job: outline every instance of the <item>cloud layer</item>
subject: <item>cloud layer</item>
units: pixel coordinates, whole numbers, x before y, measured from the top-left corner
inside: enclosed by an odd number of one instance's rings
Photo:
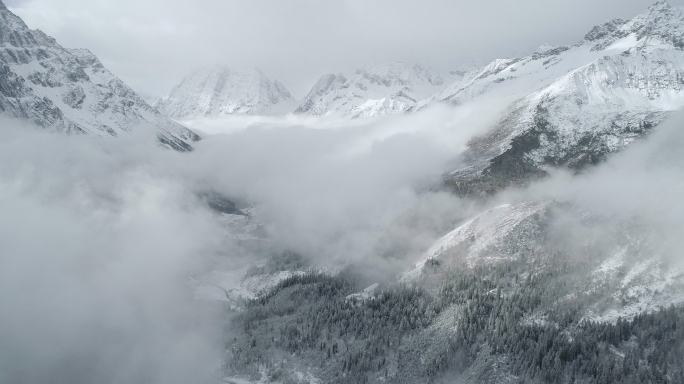
[[[0,317],[0,381],[16,383],[54,382],[67,383],[119,382],[124,383],[165,383],[210,382],[217,377],[220,366],[220,334],[213,334],[213,312],[193,300],[187,287],[188,276],[202,269],[202,262],[220,237],[209,213],[192,203],[192,196],[182,184],[162,175],[146,163],[137,161],[144,152],[132,141],[100,140],[86,137],[69,137],[41,132],[3,120],[3,140],[0,147],[0,301],[4,315]],[[149,157],[155,149],[146,146],[145,153]]]

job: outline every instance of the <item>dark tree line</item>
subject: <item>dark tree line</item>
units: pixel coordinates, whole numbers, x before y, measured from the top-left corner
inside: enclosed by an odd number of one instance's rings
[[[684,383],[684,309],[672,307],[649,314],[641,314],[630,320],[619,319],[615,324],[583,321],[583,298],[564,299],[576,271],[573,266],[561,264],[536,273],[523,273],[511,265],[454,273],[437,292],[428,292],[419,288],[399,285],[387,288],[372,299],[361,302],[348,300],[347,296],[360,288],[351,274],[343,274],[333,277],[315,273],[289,278],[268,293],[249,303],[237,322],[242,334],[231,342],[231,368],[239,370],[257,366],[270,368],[283,363],[313,366],[327,382],[342,383],[437,381],[446,372],[457,374],[471,368],[482,355],[500,357],[506,363],[500,368],[525,383]],[[456,310],[455,328],[450,332],[435,331],[432,325],[448,308]]]
[[[520,288],[507,295],[503,295],[500,287],[494,288],[492,283],[465,277],[443,288],[441,295],[442,300],[460,303],[463,308],[457,333],[451,342],[453,351],[467,360],[458,363],[465,366],[474,361],[484,344],[497,354],[503,354],[509,359],[511,371],[518,376],[545,383],[684,383],[684,309],[672,307],[648,314],[643,313],[630,320],[620,319],[615,323],[583,321],[581,306],[571,301],[552,304],[558,297],[550,281],[558,276],[553,272],[527,279]],[[529,320],[525,317],[541,308],[551,308],[542,319]],[[445,361],[436,363],[443,369],[452,361],[445,355]]]

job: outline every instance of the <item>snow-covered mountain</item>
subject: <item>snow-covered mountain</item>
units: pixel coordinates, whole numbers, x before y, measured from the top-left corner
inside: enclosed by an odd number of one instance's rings
[[[684,106],[684,50],[684,16],[681,9],[673,7],[664,1],[659,1],[642,14],[628,21],[614,20],[592,29],[581,42],[573,45],[541,49],[527,57],[495,60],[480,70],[449,86],[431,100],[457,104],[493,98],[512,100],[497,126],[489,133],[472,141],[464,159],[466,166],[456,170],[448,176],[448,184],[463,193],[493,191],[511,183],[544,174],[546,166],[565,166],[575,169],[603,160],[607,154],[617,151],[646,134],[670,113]]]
[[[508,383],[589,383],[658,382],[650,377],[667,376],[662,382],[680,383],[682,378],[680,349],[684,296],[684,274],[680,264],[660,253],[657,231],[581,211],[566,204],[524,202],[495,206],[458,225],[425,253],[424,258],[399,284],[354,285],[342,275],[335,276],[313,273],[291,276],[245,306],[242,325],[249,330],[237,337],[228,356],[232,368],[226,382],[256,383],[277,373],[281,377],[308,377],[304,382],[359,383],[391,383],[443,382],[503,384]],[[602,381],[603,372],[613,372]],[[662,369],[654,363],[664,361]],[[613,368],[599,368],[600,363]]]
[[[269,79],[260,69],[253,69],[246,71],[236,71],[223,67],[195,72],[187,77],[174,87],[169,96],[159,101],[156,106],[161,112],[175,119],[188,119],[206,117],[218,117],[235,114],[272,114],[290,112],[294,105],[294,101],[290,92],[278,81]]]
[[[195,133],[160,114],[123,82],[106,69],[92,53],[84,49],[67,49],[58,44],[55,39],[38,30],[32,30],[18,17],[11,12],[0,1],[0,113],[14,118],[27,119],[41,126],[69,133],[102,134],[116,136],[138,129],[154,129],[163,144],[178,150],[190,150],[192,142],[200,139]]]
[[[414,108],[419,101],[428,97],[444,87],[445,82],[442,76],[430,70],[419,65],[411,65],[399,62],[372,66],[356,70],[353,75],[333,74],[324,75],[318,80],[304,100],[295,112],[316,115],[331,115],[356,118],[361,117],[370,117],[407,112]]]
[[[585,318],[603,321],[616,321],[619,317],[628,318],[642,312],[648,312],[674,304],[684,303],[684,269],[658,248],[658,241],[647,227],[630,222],[621,222],[584,211],[578,211],[570,206],[547,202],[524,202],[493,207],[460,224],[433,244],[425,253],[413,269],[404,275],[403,280],[431,287],[439,287],[455,270],[464,268],[474,270],[521,264],[527,273],[542,273],[553,269],[560,263],[566,263],[569,271],[582,271],[564,289],[569,301],[581,302],[580,309]]]

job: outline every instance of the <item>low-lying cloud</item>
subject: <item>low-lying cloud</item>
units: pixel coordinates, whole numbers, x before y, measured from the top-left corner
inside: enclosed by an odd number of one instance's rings
[[[212,184],[227,196],[249,200],[259,207],[259,220],[266,225],[272,238],[282,247],[313,257],[316,261],[335,263],[368,260],[379,263],[385,262],[378,255],[391,254],[400,259],[426,245],[421,228],[411,228],[413,235],[387,239],[388,232],[406,230],[393,227],[401,224],[405,215],[421,216],[424,220],[413,220],[413,224],[434,221],[428,231],[443,230],[441,222],[463,203],[448,194],[427,192],[437,185],[457,154],[464,150],[470,137],[487,129],[491,123],[489,116],[496,116],[499,107],[464,105],[457,108],[435,108],[411,115],[392,117],[371,122],[351,122],[323,125],[309,123],[275,125],[271,122],[232,134],[209,136],[189,158],[193,159],[184,172]],[[415,241],[412,247],[397,247],[394,241],[405,242]],[[428,214],[428,200],[435,203]]]
[[[505,191],[498,196],[496,201],[553,201],[571,205],[574,211],[601,218],[603,224],[593,223],[590,228],[581,222],[562,222],[562,236],[566,242],[575,242],[575,248],[580,249],[592,239],[604,237],[603,242],[614,249],[628,245],[615,243],[617,238],[626,239],[642,248],[641,261],[652,257],[656,260],[673,261],[684,268],[683,242],[681,229],[684,225],[684,155],[681,150],[684,145],[684,131],[680,128],[684,122],[684,113],[677,112],[647,136],[633,143],[621,152],[613,155],[604,163],[577,174],[562,170],[550,170],[551,176],[524,189]],[[561,216],[559,222],[570,218]],[[603,253],[600,257],[609,257]]]
[[[288,124],[257,126],[233,134],[208,136],[188,155],[156,147],[153,135],[143,133],[117,138],[58,135],[12,121],[3,121],[3,140],[0,146],[0,298],[4,315],[0,317],[0,381],[89,383],[96,382],[193,383],[214,382],[220,378],[223,343],[221,307],[193,299],[193,279],[219,266],[254,263],[268,256],[242,248],[226,233],[227,229],[197,195],[212,190],[254,208],[252,220],[264,224],[272,251],[297,251],[316,264],[333,267],[363,262],[385,277],[402,268],[405,256],[418,252],[458,218],[462,203],[445,193],[427,193],[454,154],[465,146],[465,138],[483,126],[473,123],[456,135],[447,116],[478,116],[474,111],[434,110],[408,117],[328,129]],[[447,131],[453,140],[443,140]]]
[[[3,121],[3,140],[0,146],[0,298],[3,314],[0,318],[0,381],[11,383],[53,382],[57,383],[132,382],[159,383],[215,382],[220,368],[220,334],[213,334],[211,311],[193,300],[186,287],[189,274],[202,269],[202,258],[216,246],[219,236],[209,213],[193,204],[191,194],[181,183],[156,172],[147,163],[137,162],[130,152],[141,148],[126,141],[100,140],[88,137],[68,137],[40,132],[12,121]]]

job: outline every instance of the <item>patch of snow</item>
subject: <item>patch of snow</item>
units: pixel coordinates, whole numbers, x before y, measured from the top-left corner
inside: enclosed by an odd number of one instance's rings
[[[294,276],[300,276],[307,273],[304,271],[281,271],[270,273],[248,276],[249,265],[232,270],[213,271],[196,281],[195,296],[196,300],[217,301],[227,302],[231,309],[236,310],[241,309],[241,304],[246,300],[252,300],[274,288],[283,281]]]
[[[446,264],[460,263],[464,266],[471,267],[484,263],[493,263],[505,260],[510,260],[510,255],[501,254],[495,251],[496,247],[505,241],[506,237],[517,228],[521,223],[546,209],[547,203],[528,202],[517,204],[504,204],[490,209],[460,225],[437,241],[422,255],[421,260],[416,264],[414,269],[406,274],[403,279],[409,281],[418,278],[426,267],[435,263]]]
[[[625,261],[625,256],[627,252],[628,248],[627,247],[623,247],[611,257],[603,261],[600,265],[594,272],[594,280],[600,280],[604,279],[608,276],[614,276],[620,269],[624,265]]]
[[[626,37],[616,41],[608,46],[605,50],[611,50],[626,51],[637,46],[638,42],[639,42],[636,33],[631,33]]]
[[[374,283],[360,292],[348,295],[345,299],[347,302],[351,302],[357,304],[361,304],[365,302],[370,300],[374,300],[378,292],[379,287],[379,283]]]

